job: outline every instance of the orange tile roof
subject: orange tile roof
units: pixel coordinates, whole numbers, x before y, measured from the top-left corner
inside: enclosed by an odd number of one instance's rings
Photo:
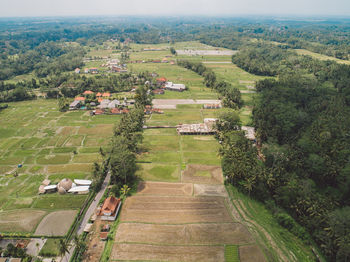
[[[104,97],[110,97],[111,94],[107,92],[106,92],[101,95]]]
[[[101,98],[99,98],[98,101],[100,103],[104,100]]]
[[[157,81],[164,82],[165,82],[168,80],[164,77],[160,77],[162,78],[157,78]]]
[[[73,100],[80,101],[85,101],[85,97],[77,97]]]
[[[98,97],[99,97],[103,95],[99,92],[95,95]]]
[[[112,196],[111,196],[107,198],[106,198],[101,209],[100,214],[101,215],[103,215],[105,213],[109,213],[114,214],[117,209],[118,206],[120,202],[120,199],[118,199]]]
[[[90,94],[94,94],[94,92],[87,90],[89,91],[84,91],[83,95],[84,94],[86,95]]]

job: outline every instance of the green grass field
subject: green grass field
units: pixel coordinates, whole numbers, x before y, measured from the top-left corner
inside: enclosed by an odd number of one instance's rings
[[[114,123],[118,121],[119,116],[101,116],[93,117],[87,116],[85,111],[78,111],[62,113],[57,110],[57,100],[38,100],[13,103],[9,103],[8,108],[0,112],[0,216],[3,212],[20,210],[24,208],[28,211],[36,212],[42,210],[79,209],[87,196],[60,195],[56,193],[45,195],[38,195],[38,189],[42,181],[46,178],[50,179],[53,183],[58,183],[62,178],[79,179],[91,177],[91,169],[93,161],[100,161],[99,146],[108,144],[112,133]],[[0,233],[8,230],[8,225],[0,223]],[[24,232],[33,232],[37,224],[33,224],[32,228],[28,228]],[[17,164],[22,164],[23,168],[17,168]],[[16,172],[20,175],[15,177],[12,172]],[[18,223],[22,223],[20,218],[16,218]]]

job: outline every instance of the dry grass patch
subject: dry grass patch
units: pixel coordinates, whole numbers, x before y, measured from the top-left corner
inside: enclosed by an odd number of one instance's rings
[[[78,134],[96,135],[100,135],[103,136],[107,135],[108,136],[113,134],[113,129],[114,125],[110,124],[108,124],[103,125],[97,125],[93,127],[89,127],[81,126],[79,129]]]
[[[137,223],[121,223],[118,227],[116,234],[116,242],[147,243],[154,244],[185,245],[209,245],[232,244],[238,245],[252,243],[253,239],[251,235],[243,225],[239,223],[227,223],[217,224],[213,223],[207,224],[195,224],[173,225],[145,224]]]
[[[114,244],[111,256],[112,260],[124,260],[131,261],[129,260],[146,261],[171,261],[194,262],[224,262],[224,246],[160,246],[140,244]]]
[[[174,183],[154,182],[141,182],[138,187],[138,193],[140,194],[157,195],[161,195],[176,196],[174,195],[187,196],[185,195],[191,196],[193,191],[193,187],[192,184],[178,183]]]
[[[191,164],[186,166],[186,170],[184,172],[183,170],[182,178],[182,182],[196,183],[205,184],[221,184],[223,183],[223,179],[222,170],[220,166],[211,166],[195,164]]]
[[[27,209],[29,210],[22,209],[21,211],[17,210],[2,212],[0,212],[0,231],[3,232],[31,232],[39,222],[46,213],[45,211],[39,210],[35,210]]]
[[[228,195],[226,189],[224,185],[217,185],[199,184],[194,184],[194,195],[197,196],[217,196],[228,197]]]
[[[68,231],[70,227],[74,220],[75,216],[77,212],[76,210],[63,210],[61,211],[57,211],[50,213],[42,219],[35,232],[35,235],[39,235],[39,236],[43,235],[48,236],[64,236]]]
[[[219,223],[224,222],[233,222],[228,212],[224,203],[224,198],[220,197],[167,197],[145,196],[134,196],[127,199],[121,215],[121,221],[155,223],[197,223],[206,222],[208,223],[215,222]]]
[[[266,259],[260,248],[256,245],[249,245],[247,246],[241,246],[239,247],[239,251],[240,261],[243,262],[262,262],[266,261]]]

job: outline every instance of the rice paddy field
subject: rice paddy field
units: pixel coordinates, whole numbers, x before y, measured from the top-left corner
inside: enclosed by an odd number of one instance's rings
[[[218,153],[219,145],[213,136],[179,136],[174,128],[144,129],[142,147],[144,152],[137,157],[138,175],[142,181],[139,185],[138,193],[127,199],[115,225],[117,229],[113,239],[109,237],[102,261],[243,261],[282,261],[284,257],[289,261],[309,261],[311,251],[287,231],[280,228],[266,210],[246,196],[241,195],[232,188],[224,188],[220,157]],[[0,112],[0,232],[25,232],[38,235],[44,234],[61,236],[65,233],[58,228],[53,231],[49,229],[57,224],[57,217],[67,217],[63,227],[68,227],[87,196],[62,195],[52,194],[39,196],[37,192],[41,181],[47,178],[55,183],[64,178],[90,178],[93,161],[99,161],[99,147],[108,145],[115,124],[120,117],[106,115],[90,117],[86,111],[58,112],[56,100],[36,100],[9,104],[9,108]],[[262,78],[248,73],[230,63],[231,55],[184,55],[172,56],[169,50],[170,44],[150,45],[131,44],[130,60],[190,59],[203,62],[214,71],[219,79],[227,81],[241,90],[245,105],[239,112],[244,125],[250,124],[255,92],[255,83]],[[202,77],[184,68],[168,63],[128,63],[128,70],[132,72],[154,72],[172,82],[185,84],[189,90],[182,92],[165,91],[165,95],[155,95],[159,99],[219,99],[218,94],[204,86]],[[164,109],[164,114],[154,114],[147,118],[146,126],[175,126],[182,123],[202,123],[205,118],[216,117],[223,109],[203,109],[201,105],[178,105],[173,109]],[[192,50],[227,51],[226,49],[207,46],[197,42],[181,42],[173,45],[176,50]],[[119,57],[106,42],[102,47],[90,49],[88,57]],[[103,60],[88,62],[86,67],[99,66]],[[260,218],[258,212],[254,212],[255,207],[265,215]],[[154,47],[159,51],[144,51]],[[14,177],[15,170],[19,175]]]
[[[58,111],[56,100],[40,100],[10,103],[8,108],[0,112],[0,218],[0,232],[11,232],[34,233],[41,220],[45,217],[45,221],[52,224],[50,213],[65,210],[70,211],[70,214],[76,214],[86,199],[85,195],[61,195],[57,193],[38,195],[38,189],[42,181],[46,178],[50,179],[52,183],[57,183],[64,178],[76,179],[90,178],[93,162],[100,161],[99,150],[100,146],[108,145],[111,136],[114,123],[118,120],[118,116],[102,116],[90,117],[87,111],[78,111],[62,113]],[[69,228],[76,215],[65,216],[68,222],[64,229]],[[59,230],[57,235],[63,235],[66,233]],[[21,169],[17,166],[21,164]]]

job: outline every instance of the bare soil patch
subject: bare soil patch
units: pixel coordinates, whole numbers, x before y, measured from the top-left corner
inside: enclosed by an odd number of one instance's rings
[[[224,203],[224,198],[220,197],[172,197],[134,196],[127,199],[121,215],[121,221],[155,223],[182,223],[211,222],[233,222],[228,212]]]
[[[77,212],[76,210],[64,210],[60,211],[57,211],[49,213],[48,215],[44,217],[38,226],[35,232],[35,235],[56,236],[64,236],[68,231],[70,227],[74,220],[75,216]]]
[[[240,261],[243,262],[262,262],[266,261],[265,257],[260,248],[256,245],[249,245],[247,246],[241,246],[239,247],[239,251]]]
[[[159,195],[176,196],[191,196],[193,192],[193,188],[192,184],[180,183],[174,183],[154,182],[141,182],[138,187],[138,193],[141,194]]]
[[[45,211],[39,210],[23,210],[23,208],[20,212],[17,210],[14,211],[0,212],[0,232],[31,232],[39,222],[46,213]]]
[[[220,166],[211,166],[195,164],[188,164],[186,168],[182,175],[182,182],[192,183],[205,184],[221,184],[223,183],[223,179],[222,170]],[[210,176],[202,176],[200,172],[207,171],[210,173]]]
[[[239,83],[242,84],[255,84],[255,81],[245,80],[239,80]]]
[[[247,229],[241,223],[224,223],[218,224],[214,223],[206,224],[195,224],[173,225],[148,224],[132,223],[121,223],[118,228],[116,235],[116,242],[148,243],[151,244],[188,245],[209,245],[232,244],[236,245],[252,243],[253,239]]]
[[[197,196],[217,196],[228,197],[228,195],[224,185],[214,185],[198,184],[194,184],[194,195]]]
[[[138,244],[114,244],[112,254],[111,256],[112,260],[126,260],[149,261],[147,260],[156,261],[171,261],[194,262],[221,262],[225,261],[224,256],[224,246],[161,246]]]

